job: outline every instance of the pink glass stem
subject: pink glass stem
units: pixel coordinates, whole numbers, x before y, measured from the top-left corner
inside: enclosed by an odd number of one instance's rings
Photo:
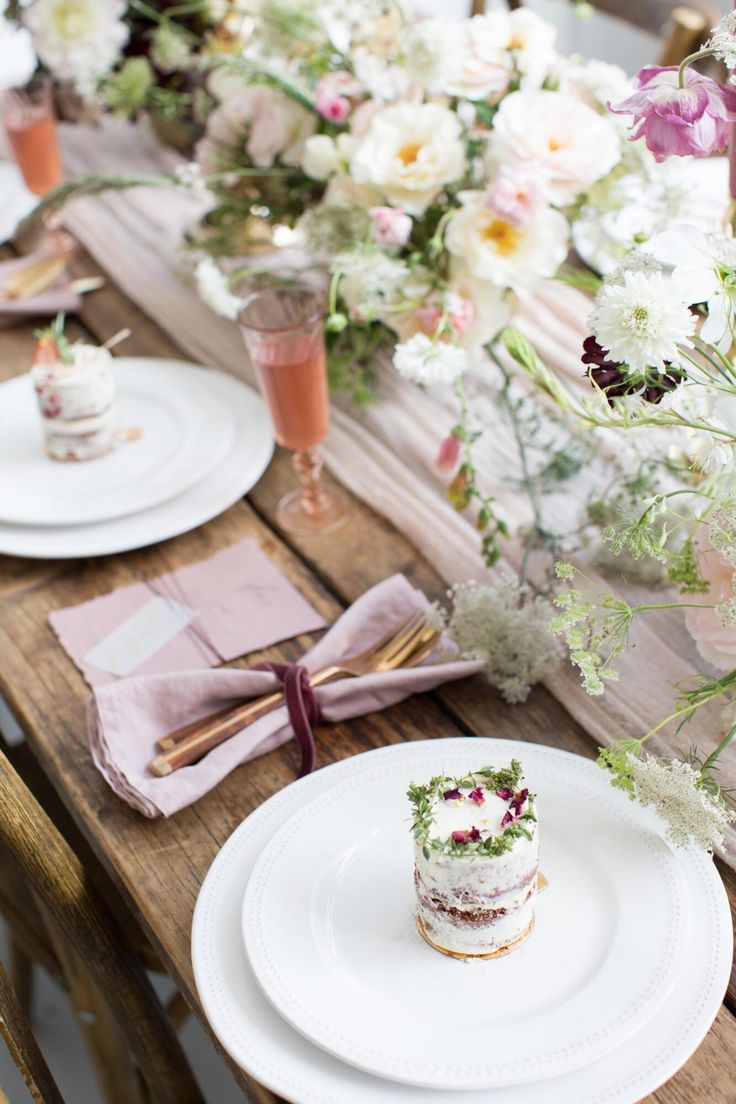
[[[322,456],[316,448],[293,452],[292,463],[300,485],[302,507],[307,514],[314,516],[318,515],[325,507],[327,499],[320,482],[321,471],[323,464]]]

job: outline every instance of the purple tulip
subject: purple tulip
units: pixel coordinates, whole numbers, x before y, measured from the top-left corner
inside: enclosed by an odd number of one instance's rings
[[[642,137],[657,161],[663,161],[671,155],[705,157],[726,147],[730,138],[731,124],[736,122],[736,91],[687,67],[685,71],[685,88],[679,88],[678,68],[650,66],[641,70],[636,79],[636,91],[618,106],[608,105],[617,114],[632,114],[638,128],[632,135],[632,140]]]

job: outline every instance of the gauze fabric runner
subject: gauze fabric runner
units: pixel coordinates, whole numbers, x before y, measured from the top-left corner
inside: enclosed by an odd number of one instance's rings
[[[171,815],[205,795],[239,764],[270,751],[293,737],[284,706],[253,723],[236,736],[209,752],[199,763],[179,769],[164,778],[154,777],[146,769],[156,754],[156,741],[175,729],[249,697],[271,693],[281,685],[275,674],[253,670],[207,670],[126,679],[96,688],[88,708],[88,727],[93,760],[114,792],[145,816]],[[395,575],[371,588],[346,611],[312,650],[299,662],[311,672],[361,653],[415,609],[425,610],[430,605],[424,594],[411,586],[403,575]],[[343,679],[315,690],[323,720],[333,722],[380,710],[418,692],[479,672],[483,665],[481,661],[450,661],[390,672]]]
[[[389,519],[421,552],[448,583],[485,576],[474,519],[454,512],[432,463],[440,442],[458,418],[451,388],[426,392],[398,378],[385,357],[377,366],[380,398],[361,412],[333,406],[331,429],[324,448],[327,461],[349,490]],[[237,326],[213,315],[183,276],[182,245],[184,231],[204,213],[203,199],[193,193],[145,188],[80,200],[68,208],[66,223],[126,294],[159,324],[183,350],[181,355],[231,372],[253,384],[254,380]],[[632,638],[637,647],[619,662],[620,680],[599,697],[589,697],[582,688],[577,672],[566,663],[545,684],[597,743],[604,745],[622,737],[639,736],[674,710],[675,686],[704,668],[685,629],[682,613],[638,623]],[[589,395],[589,386],[582,373],[580,354],[590,302],[580,291],[550,281],[520,307],[514,322],[535,345],[542,359],[572,387]],[[68,177],[90,172],[169,172],[182,160],[144,129],[108,119],[91,134],[83,126],[62,127],[62,145]],[[517,451],[506,420],[494,403],[495,379],[491,365],[480,362],[473,367],[469,384],[475,391],[473,403],[488,427],[476,450],[481,484],[497,501],[512,530],[530,521],[529,509],[508,461]],[[596,473],[596,464],[588,465],[548,502],[551,524],[566,527],[577,518]],[[724,728],[716,713],[690,732],[652,738],[649,749],[663,753],[685,750],[692,738],[707,755],[720,740]],[[627,446],[617,434],[603,434],[595,441],[600,452],[599,473]],[[719,780],[724,787],[736,787],[736,745],[732,745],[722,758]],[[593,584],[610,591],[611,581],[586,567]],[[726,833],[730,861],[736,864],[736,831]],[[543,421],[555,432],[544,401],[533,395]],[[509,563],[519,562],[520,549],[512,542],[504,548]]]

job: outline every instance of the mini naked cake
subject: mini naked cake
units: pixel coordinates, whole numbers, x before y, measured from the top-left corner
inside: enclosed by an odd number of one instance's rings
[[[63,335],[63,319],[57,320],[52,328],[39,334],[33,357],[31,373],[43,424],[46,452],[51,459],[62,461],[81,461],[90,460],[108,453],[115,443],[117,417],[112,357],[106,348],[78,343],[70,344]]]
[[[413,809],[413,832],[415,840],[415,878],[418,928],[427,942],[442,953],[461,958],[493,958],[517,948],[527,937],[533,928],[538,868],[538,831],[534,797],[524,785],[521,763],[514,759],[506,769],[483,768],[460,778],[435,777],[426,785],[411,784],[407,793]]]

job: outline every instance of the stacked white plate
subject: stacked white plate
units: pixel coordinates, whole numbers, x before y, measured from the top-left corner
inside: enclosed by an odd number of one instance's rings
[[[615,789],[595,763],[556,749],[512,741],[457,738],[404,744],[373,751],[326,768],[282,790],[243,822],[217,856],[202,886],[193,921],[192,952],[197,988],[210,1025],[233,1060],[257,1080],[295,1104],[629,1104],[635,1104],[675,1074],[702,1041],[720,1007],[731,967],[732,931],[727,896],[710,857],[695,850],[672,851],[656,818]],[[455,776],[486,764],[505,765],[515,756],[522,760],[528,784],[538,795],[542,869],[550,884],[538,897],[535,930],[523,946],[500,960],[462,962],[440,955],[423,941],[416,928],[407,785],[440,774]]]
[[[269,417],[263,401],[249,386],[221,372],[174,360],[119,357],[114,361],[121,429],[130,437],[105,456],[85,463],[58,463],[47,458],[43,450],[42,431],[30,374],[15,377],[0,386],[0,553],[44,559],[106,555],[149,545],[199,526],[230,507],[257,482],[272,456],[273,442]]]

